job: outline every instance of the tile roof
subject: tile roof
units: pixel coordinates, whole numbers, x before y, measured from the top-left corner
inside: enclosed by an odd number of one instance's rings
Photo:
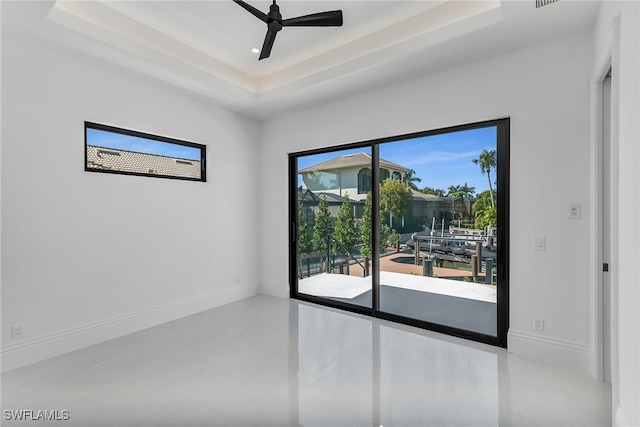
[[[124,150],[87,145],[87,166],[91,169],[120,171],[144,174],[152,174],[164,176],[201,178],[201,161],[156,155]]]
[[[306,168],[299,170],[299,173],[306,173],[314,171],[318,171],[344,169],[358,167],[371,167],[372,159],[368,153],[361,152],[361,153],[342,155]],[[410,169],[398,164],[380,158],[380,166],[404,172],[410,171]]]

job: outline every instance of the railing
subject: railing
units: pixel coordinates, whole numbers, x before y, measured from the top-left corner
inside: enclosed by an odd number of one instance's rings
[[[468,244],[470,242],[475,244],[475,254],[471,256],[471,268],[473,281],[476,282],[480,273],[482,272],[482,243],[489,238],[493,242],[494,236],[458,235],[455,237],[433,236],[421,236],[413,234],[411,238],[414,243],[414,247],[415,265],[420,265],[421,252],[420,249],[420,241],[428,241],[431,247],[435,240],[441,243],[448,242],[455,242]],[[493,278],[494,268],[493,259],[489,258],[485,260],[485,280],[487,284],[493,283]],[[422,260],[423,270],[423,275],[428,276],[433,276],[433,262],[434,260],[425,255]]]
[[[329,234],[327,248],[328,246],[328,259],[330,259],[330,251],[331,245],[329,244],[331,240],[337,245],[341,247],[343,251],[343,255],[348,254],[349,255],[345,255],[348,263],[349,258],[353,259],[363,270],[363,275],[366,276],[367,270],[368,269],[364,266],[366,265],[361,264],[359,260],[353,256],[349,250],[337,240],[333,239],[331,235],[330,236]],[[335,268],[335,257],[333,260],[333,268]]]
[[[368,269],[365,261],[365,265],[357,258],[343,245],[338,241],[334,239],[333,235],[327,235],[326,250],[303,253],[299,254],[298,261],[298,274],[299,278],[307,277],[325,271],[331,272],[338,267],[342,274],[344,265],[349,264],[353,261],[363,269],[363,276],[368,276]],[[337,265],[336,254],[332,253],[332,248],[334,245],[343,250],[340,256],[344,256],[345,260],[341,262]]]

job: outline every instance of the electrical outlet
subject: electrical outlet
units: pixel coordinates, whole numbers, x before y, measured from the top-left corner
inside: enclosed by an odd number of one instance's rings
[[[543,331],[544,329],[544,319],[542,318],[534,317],[534,329],[536,330]]]
[[[12,325],[12,337],[13,339],[20,338],[24,336],[24,328],[23,324],[16,324]]]

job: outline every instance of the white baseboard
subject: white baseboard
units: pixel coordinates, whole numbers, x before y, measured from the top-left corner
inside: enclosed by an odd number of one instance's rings
[[[554,338],[544,337],[526,332],[514,330],[509,330],[507,338],[508,342],[507,347],[510,353],[533,360],[560,366],[564,366],[589,371],[590,351],[589,347],[581,344]]]
[[[630,425],[620,407],[619,405],[616,409],[614,417],[614,426],[617,427],[626,427],[630,426]]]
[[[258,287],[249,285],[241,286],[237,285],[138,311],[43,336],[23,340],[5,346],[0,350],[1,368],[4,372],[31,364],[132,333],[223,305],[250,297],[258,294]]]
[[[260,288],[260,293],[267,295],[283,298],[289,298],[290,293],[289,284],[282,285],[284,284],[262,284]]]

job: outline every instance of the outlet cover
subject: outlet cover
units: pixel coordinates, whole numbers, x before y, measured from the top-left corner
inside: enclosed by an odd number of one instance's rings
[[[543,331],[544,329],[544,319],[542,318],[534,317],[534,329],[536,330]]]
[[[15,324],[13,325],[12,326],[12,338],[19,338],[24,336],[24,328],[23,324]]]

